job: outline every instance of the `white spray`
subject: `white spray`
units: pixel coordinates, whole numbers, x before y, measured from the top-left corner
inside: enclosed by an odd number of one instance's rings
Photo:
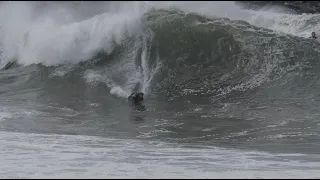
[[[56,13],[41,14],[37,13],[34,3],[28,2],[6,2],[0,5],[0,45],[2,54],[1,61],[6,63],[7,61],[17,60],[19,64],[26,65],[37,63],[41,63],[47,66],[53,66],[65,63],[71,63],[75,64],[90,59],[97,51],[104,50],[109,54],[113,49],[113,42],[118,43],[124,39],[125,32],[134,33],[139,29],[141,13],[140,11],[126,9],[120,13],[106,13],[100,14],[85,20],[69,22],[73,19],[77,19],[74,14],[64,14],[69,21],[65,20],[61,20],[61,16]]]

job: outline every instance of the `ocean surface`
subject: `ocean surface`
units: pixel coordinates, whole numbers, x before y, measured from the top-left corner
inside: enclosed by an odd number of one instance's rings
[[[294,14],[282,8],[265,8],[258,11],[244,9],[232,2],[146,2],[20,2],[0,2],[0,69],[10,63],[14,66],[0,70],[0,178],[236,178],[320,178],[320,43],[309,38],[313,30],[320,35],[320,14]],[[145,92],[145,99],[141,104],[131,105],[126,98],[134,91]]]

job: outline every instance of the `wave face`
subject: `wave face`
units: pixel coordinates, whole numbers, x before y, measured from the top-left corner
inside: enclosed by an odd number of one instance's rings
[[[0,68],[4,67],[10,62],[14,62],[13,66],[0,72],[0,131],[25,133],[85,135],[151,141],[155,140],[185,144],[202,144],[224,148],[231,148],[282,153],[318,154],[319,144],[319,84],[320,74],[319,57],[320,47],[318,42],[308,38],[311,32],[319,29],[318,21],[319,15],[301,14],[286,14],[286,10],[272,8],[255,11],[242,9],[231,2],[44,2],[2,2],[0,6]],[[136,90],[145,93],[145,100],[141,105],[131,106],[127,101],[127,97]]]

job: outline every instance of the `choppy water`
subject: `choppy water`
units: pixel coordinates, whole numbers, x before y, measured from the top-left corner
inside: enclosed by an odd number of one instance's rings
[[[319,43],[308,38],[311,32],[318,30],[318,15],[295,15],[273,10],[255,11],[243,10],[232,2],[100,2],[94,3],[58,2],[3,2],[0,6],[0,35],[1,67],[14,60],[15,65],[9,69],[0,71],[0,118],[1,178],[19,177],[28,178],[82,178],[86,177],[107,178],[276,178],[319,178],[319,124]],[[127,101],[127,95],[136,90],[144,92],[146,96],[142,105],[130,106]]]

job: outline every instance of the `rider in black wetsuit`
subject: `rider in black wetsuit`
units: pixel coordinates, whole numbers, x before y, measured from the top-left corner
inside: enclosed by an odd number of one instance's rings
[[[311,37],[308,38],[310,38],[317,39],[316,34],[317,33],[313,32],[311,33]]]
[[[140,92],[138,93],[132,93],[128,98],[129,101],[133,103],[137,103],[141,101],[143,101],[143,99],[144,93]]]

